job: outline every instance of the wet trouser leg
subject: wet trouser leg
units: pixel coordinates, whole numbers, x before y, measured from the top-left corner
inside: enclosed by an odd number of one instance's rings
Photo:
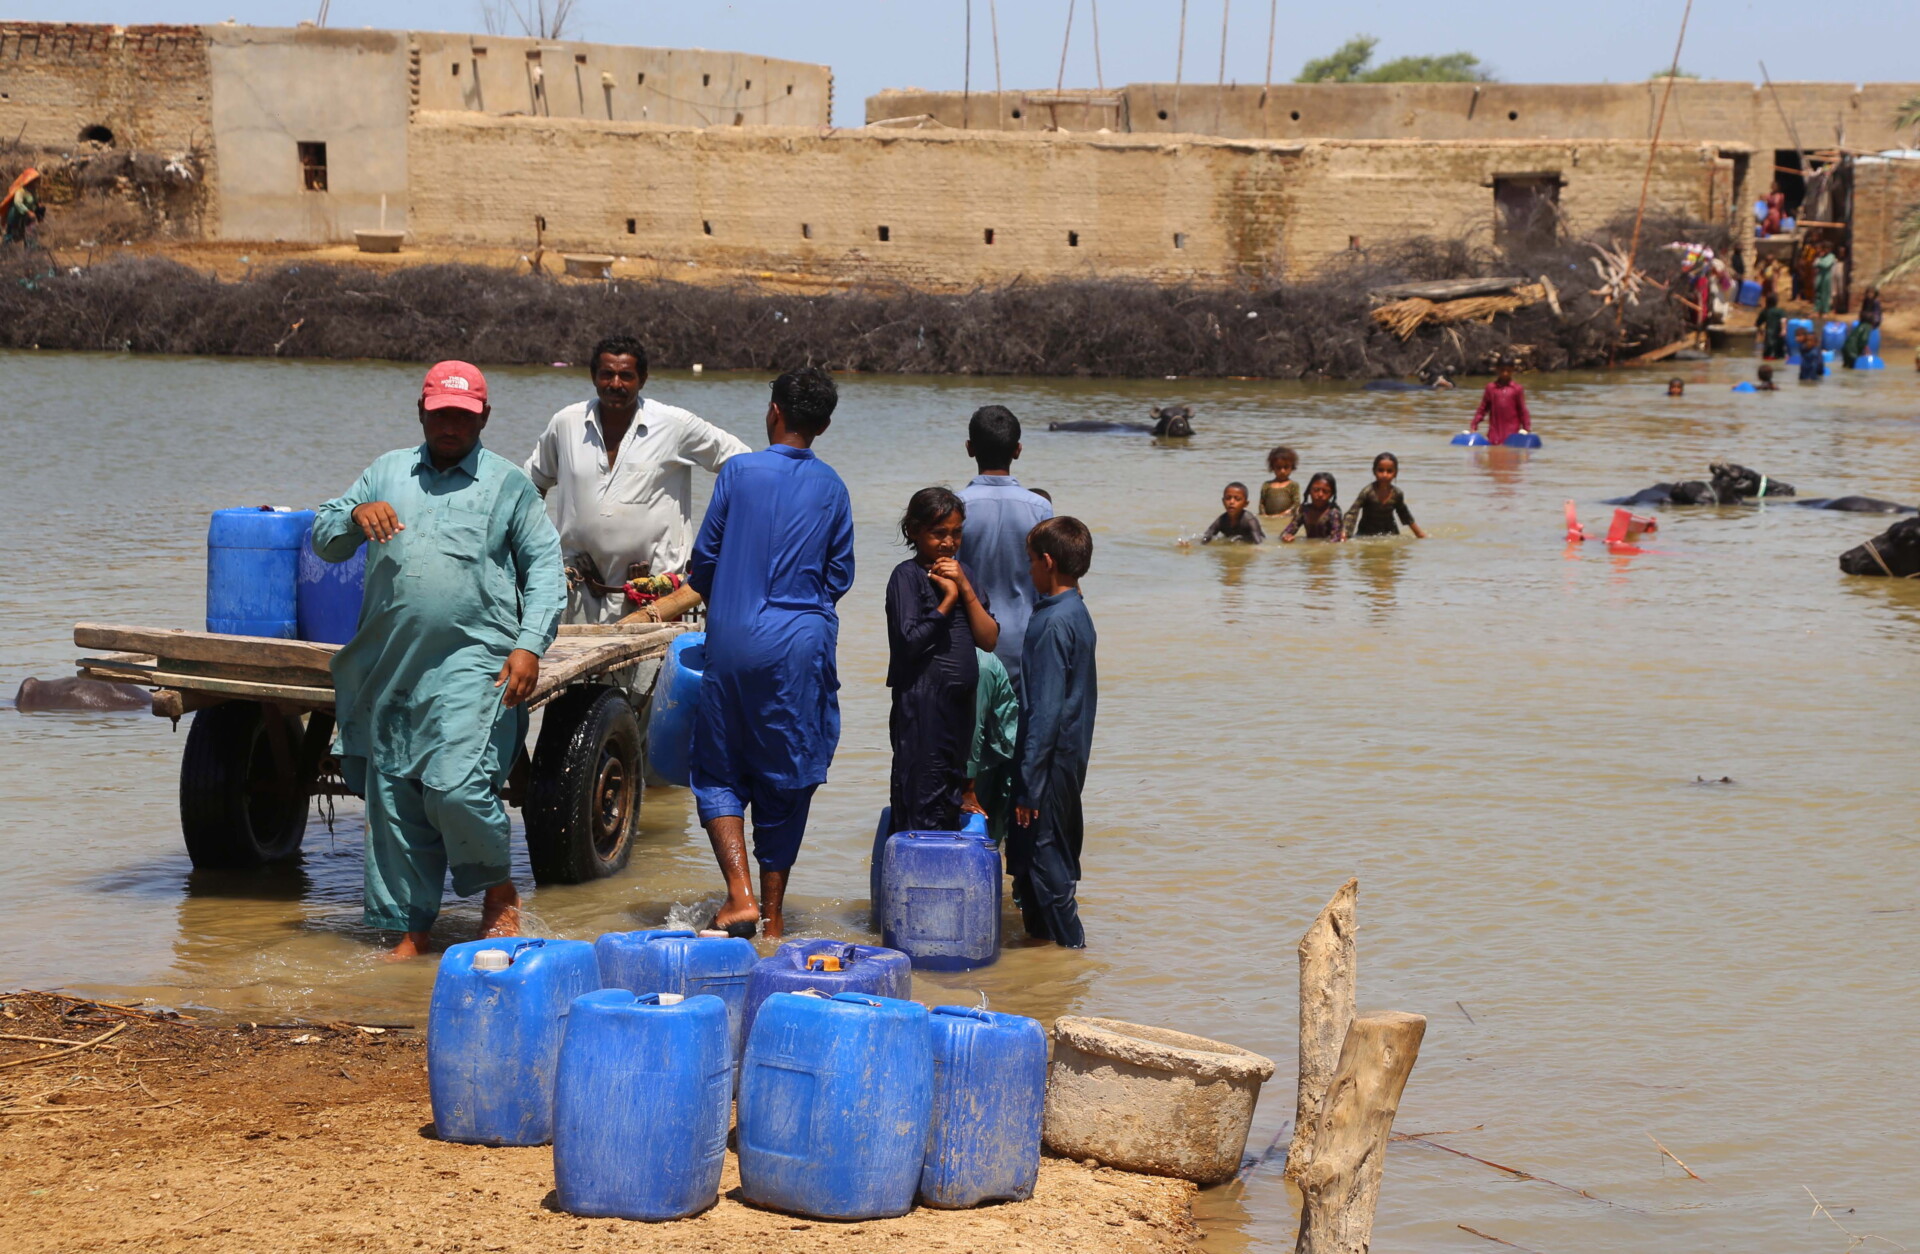
[[[952,686],[944,688],[895,690],[890,717],[890,735],[893,751],[890,792],[894,830],[957,831],[967,752],[972,739],[974,716],[972,688]]]
[[[479,768],[450,790],[431,789],[418,780],[381,773],[359,759],[348,758],[348,783],[362,782],[366,805],[364,920],[369,926],[388,931],[427,931],[438,914],[445,879],[450,867],[455,895],[469,896],[510,880],[510,820],[489,773]]]
[[[1015,896],[1020,905],[1026,930],[1030,936],[1073,948],[1084,947],[1085,935],[1077,911],[1076,883],[1079,872],[1078,847],[1079,799],[1075,796],[1043,805],[1034,822],[1025,828],[1014,826],[1009,846],[1009,864],[1015,868]]]

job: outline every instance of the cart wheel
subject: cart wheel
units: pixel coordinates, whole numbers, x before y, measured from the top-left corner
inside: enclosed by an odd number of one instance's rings
[[[641,733],[630,703],[621,691],[608,687],[589,686],[571,689],[549,705],[533,757],[531,795],[524,812],[530,865],[537,883],[580,883],[614,874],[627,864],[641,806],[644,764]]]
[[[195,712],[183,755],[180,789],[181,824],[190,859],[198,869],[248,869],[296,855],[303,839],[308,810],[308,790],[302,767],[303,728],[299,716],[274,715],[259,703],[235,701]],[[269,718],[281,717],[285,734],[277,750]]]

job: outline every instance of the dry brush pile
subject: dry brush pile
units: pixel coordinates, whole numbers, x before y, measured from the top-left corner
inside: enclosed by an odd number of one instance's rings
[[[857,372],[1025,375],[1367,378],[1410,375],[1425,366],[1453,373],[1476,372],[1509,355],[1536,369],[1580,367],[1669,342],[1684,330],[1684,311],[1660,295],[1629,308],[1615,342],[1615,309],[1592,295],[1591,246],[1567,241],[1521,254],[1452,241],[1420,240],[1362,256],[1315,280],[1255,288],[1165,287],[1130,281],[1019,282],[952,295],[873,285],[826,295],[785,295],[750,286],[714,287],[639,281],[573,282],[478,266],[430,265],[379,271],[353,266],[292,264],[229,283],[160,258],[121,256],[83,267],[10,252],[0,263],[0,347],[194,354],[534,363],[577,359],[595,339],[616,330],[638,334],[659,366],[770,371],[808,362]],[[1478,321],[1423,326],[1405,340],[1373,319],[1374,290],[1396,283],[1501,275],[1551,276],[1561,309],[1537,302]],[[1696,224],[1649,223],[1640,264],[1658,281],[1677,269],[1665,241],[1712,237]]]

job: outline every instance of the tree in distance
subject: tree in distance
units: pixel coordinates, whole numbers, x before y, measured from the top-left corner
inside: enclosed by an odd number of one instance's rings
[[[1662,68],[1649,75],[1649,81],[1657,81],[1671,77],[1676,79],[1689,80],[1698,80],[1700,75],[1682,67],[1680,68]]]
[[[1356,35],[1327,56],[1308,60],[1294,81],[1300,83],[1490,82],[1495,78],[1476,55],[1463,51],[1439,55],[1403,56],[1377,66],[1369,66],[1379,39],[1366,35]]]

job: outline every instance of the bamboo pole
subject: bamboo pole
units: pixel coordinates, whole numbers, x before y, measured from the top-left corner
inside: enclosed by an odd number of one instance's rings
[[[1355,1012],[1357,969],[1355,909],[1357,878],[1349,878],[1322,910],[1299,942],[1299,1070],[1295,1128],[1286,1163],[1285,1177],[1297,1181],[1311,1158],[1327,1087],[1340,1058],[1342,1045]]]
[[[1388,1144],[1397,1108],[1424,1036],[1426,1018],[1416,1014],[1388,1012],[1353,1019],[1323,1109],[1312,1160],[1300,1178],[1303,1200],[1295,1254],[1367,1254]]]

